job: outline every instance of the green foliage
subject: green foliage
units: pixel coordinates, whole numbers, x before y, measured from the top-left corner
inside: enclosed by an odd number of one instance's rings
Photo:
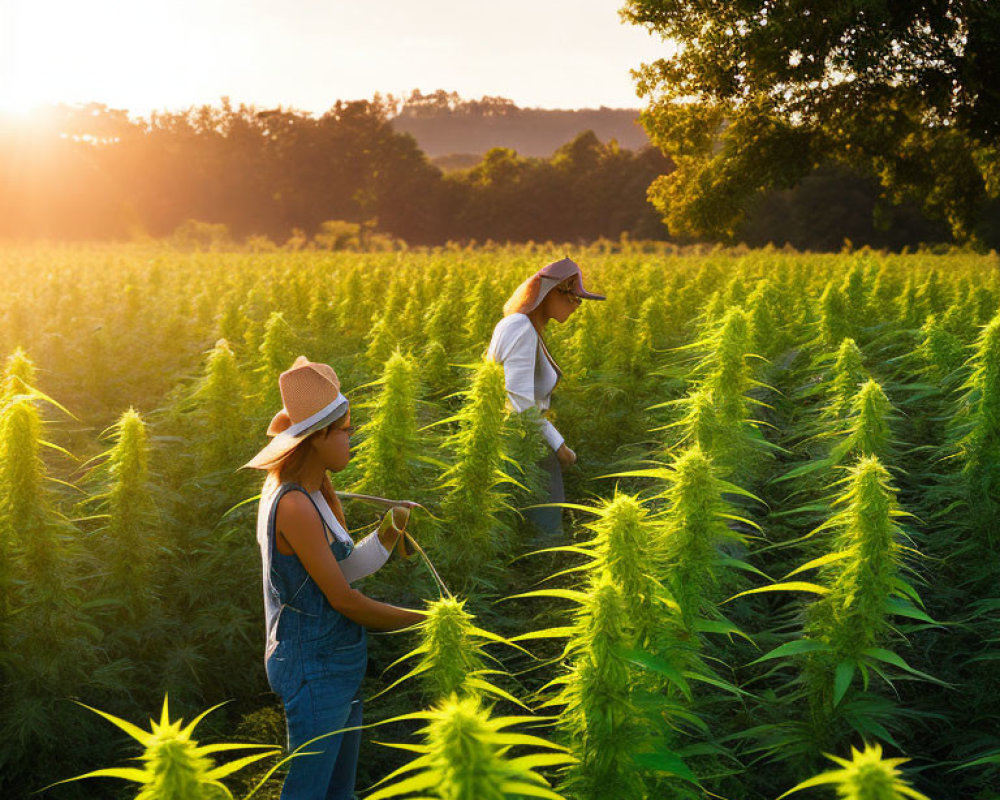
[[[188,218],[174,229],[172,238],[175,245],[181,248],[195,250],[214,250],[225,249],[227,245],[231,245],[232,241],[228,227],[223,223],[212,223]]]
[[[882,460],[891,460],[893,440],[889,422],[893,412],[893,407],[878,383],[869,378],[858,390],[852,401],[849,416],[845,423],[846,427],[846,437],[833,448],[833,461],[838,463],[848,457],[875,456]]]
[[[846,302],[839,288],[830,282],[820,298],[820,344],[826,350],[831,350],[839,345],[846,338],[850,338],[852,334],[852,327]]]
[[[23,396],[8,403],[0,415],[0,541],[8,548],[16,548],[23,560],[26,576],[46,596],[55,596],[62,591],[59,550],[59,538],[56,534],[48,493],[45,486],[47,475],[40,454],[43,445],[41,416],[34,400]]]
[[[615,786],[617,797],[627,800],[644,797],[644,781],[633,760],[638,747],[649,734],[631,696],[629,666],[621,654],[630,646],[632,635],[621,590],[607,577],[602,577],[581,600],[569,646],[572,654],[572,665],[561,692],[550,702],[564,706],[559,725],[567,734],[578,763],[571,766],[566,777],[567,788],[580,800],[593,800],[604,797],[608,786]]]
[[[472,622],[473,616],[464,610],[464,603],[450,598],[444,598],[429,604],[426,619],[419,625],[423,640],[419,649],[425,651],[418,666],[426,697],[435,701],[443,699],[454,693],[464,693],[469,677],[484,668],[484,658],[481,648],[481,643],[476,641],[477,630]]]
[[[432,797],[441,800],[515,800],[524,796],[563,800],[535,770],[541,767],[556,766],[572,762],[572,758],[556,745],[538,736],[508,730],[533,718],[519,717],[491,717],[475,696],[461,697],[450,696],[428,711],[407,715],[402,719],[418,719],[426,723],[421,730],[425,743],[420,745],[388,745],[419,754],[416,758],[385,778],[365,800],[375,800],[406,796],[419,792],[421,797]],[[522,756],[508,757],[510,748],[526,746],[542,751]],[[388,786],[378,787],[383,782],[390,782]]]
[[[18,348],[7,358],[0,388],[0,408],[14,396],[28,392],[35,385],[36,369],[34,364],[23,349]]]
[[[489,343],[492,331],[498,319],[502,317],[502,303],[496,294],[490,274],[484,274],[479,278],[472,291],[471,302],[465,324],[465,339],[469,344],[470,356],[479,357],[486,349]]]
[[[124,618],[136,625],[146,616],[155,596],[155,587],[152,582],[154,559],[159,547],[155,504],[151,495],[149,468],[149,448],[145,423],[135,409],[128,409],[111,430],[114,444],[104,455],[105,460],[100,469],[105,483],[105,490],[92,496],[93,500],[101,501],[107,521],[100,534],[104,561],[108,566],[109,594],[123,602]]]
[[[1000,316],[997,316],[984,328],[975,345],[974,352],[968,363],[970,374],[963,386],[965,393],[962,403],[970,428],[958,444],[962,460],[962,471],[965,483],[965,496],[973,526],[983,535],[988,546],[992,549],[1000,538],[1000,459]]]
[[[220,339],[208,354],[203,376],[193,395],[202,441],[201,446],[206,470],[231,472],[234,466],[240,464],[246,454],[247,433],[246,427],[239,414],[234,413],[233,405],[235,399],[245,396],[246,390],[243,377],[236,358],[230,345],[225,339]]]
[[[428,386],[434,391],[439,393],[447,390],[452,384],[452,378],[448,352],[440,341],[430,339],[424,351],[423,362],[423,372]]]
[[[573,366],[576,372],[580,372],[585,376],[589,373],[595,371],[600,367],[606,343],[600,333],[599,328],[599,313],[592,304],[584,303],[575,314],[574,323],[575,328],[570,349]]]
[[[503,672],[485,667],[490,657],[483,648],[490,643],[499,643],[518,648],[512,641],[476,626],[474,616],[464,609],[467,602],[449,596],[428,603],[425,618],[413,628],[420,634],[420,643],[397,661],[416,659],[416,665],[384,691],[388,691],[407,680],[419,676],[423,697],[430,702],[445,701],[449,696],[488,695],[523,705],[510,694],[491,683],[487,677]]]
[[[828,404],[823,413],[836,420],[846,418],[859,388],[868,376],[864,366],[863,355],[854,340],[850,338],[843,338],[838,347],[831,377],[827,384],[827,392]]]
[[[504,470],[510,480],[510,502],[518,508],[537,503],[542,496],[542,488],[548,479],[548,474],[541,466],[542,460],[552,451],[542,435],[540,426],[543,418],[538,410],[532,407],[520,413],[506,415],[504,430]]]
[[[453,458],[453,463],[441,477],[440,486],[444,491],[441,507],[448,539],[439,539],[441,563],[446,574],[460,586],[467,587],[484,578],[504,545],[505,529],[498,515],[505,506],[506,493],[502,485],[509,481],[502,469],[504,453],[504,428],[506,395],[503,366],[493,361],[483,361],[473,369],[469,388],[462,393],[464,401],[461,410],[450,420],[458,427],[445,443]]]
[[[674,235],[738,237],[752,201],[766,190],[793,187],[822,165],[837,162],[877,178],[889,203],[914,197],[926,211],[946,222],[958,239],[970,239],[988,226],[990,201],[997,193],[998,110],[995,103],[981,100],[982,87],[990,85],[989,55],[1000,21],[990,4],[975,4],[956,12],[948,6],[895,9],[876,1],[831,6],[817,1],[777,6],[765,2],[697,4],[681,0],[628,0],[622,16],[678,46],[637,71],[638,92],[649,101],[642,120],[654,143],[670,156],[677,169],[655,181],[649,193]],[[972,30],[982,31],[959,47],[941,47]]]
[[[693,446],[677,456],[665,474],[669,484],[662,494],[668,509],[663,522],[662,543],[657,549],[661,556],[660,577],[679,607],[684,628],[694,637],[698,621],[705,613],[712,615],[716,603],[714,588],[720,584],[722,555],[719,547],[728,544],[743,544],[745,536],[725,523],[727,519],[738,518],[723,495],[734,488],[720,478],[718,468],[699,446]]]
[[[831,785],[836,789],[838,797],[844,800],[929,800],[926,796],[910,787],[897,767],[909,760],[904,758],[883,758],[880,744],[866,744],[862,752],[852,747],[852,757],[850,761],[830,755],[826,757],[840,765],[840,769],[826,772],[802,782],[792,789],[782,794],[779,799],[804,789],[822,785]]]
[[[727,476],[739,469],[745,482],[753,479],[755,461],[759,460],[760,451],[767,446],[755,422],[750,416],[750,406],[755,403],[747,394],[751,388],[761,384],[753,378],[753,371],[748,361],[753,334],[747,314],[740,308],[732,308],[726,311],[716,330],[706,335],[697,345],[708,352],[697,368],[703,375],[697,389],[680,403],[687,411],[678,424],[682,432],[681,442],[695,444],[713,455],[713,460]]]
[[[182,719],[171,720],[169,716],[168,700],[165,695],[159,722],[151,720],[150,729],[146,731],[114,715],[86,706],[140,743],[144,749],[140,759],[143,767],[108,768],[96,770],[58,783],[63,783],[98,777],[116,778],[139,784],[140,788],[135,800],[218,800],[223,797],[232,800],[233,794],[220,780],[258,761],[278,754],[280,749],[270,745],[246,744],[226,744],[200,745],[192,736],[195,727],[218,706],[202,713],[185,726]],[[255,749],[264,751],[216,766],[210,756],[216,753],[240,749]]]
[[[278,383],[278,375],[290,367],[297,356],[298,343],[296,334],[286,320],[283,313],[275,311],[270,314],[265,325],[263,339],[259,346],[259,364],[256,377],[263,416],[268,413],[273,414],[282,407]]]
[[[899,324],[906,328],[915,328],[920,326],[926,314],[926,309],[920,297],[919,288],[914,276],[909,275],[904,288],[898,299],[899,312],[898,317]]]
[[[635,496],[617,495],[598,507],[598,518],[587,526],[595,533],[589,547],[594,559],[589,571],[594,581],[604,574],[622,590],[625,614],[634,633],[632,646],[645,649],[656,638],[667,606],[675,605],[656,577],[663,547],[662,535],[657,525],[649,519],[648,512]]]
[[[0,341],[38,358],[38,371],[18,366],[22,383],[67,399],[77,417],[39,418],[54,406],[34,388],[2,406],[0,486],[0,667],[4,674],[0,715],[0,795],[16,797],[116,757],[97,717],[74,718],[71,696],[130,718],[169,688],[173,701],[200,708],[208,698],[235,698],[234,716],[216,719],[220,730],[255,712],[280,716],[260,662],[260,561],[252,537],[256,475],[232,471],[264,442],[263,426],[278,407],[275,379],[301,351],[335,366],[366,430],[343,485],[357,488],[380,439],[380,477],[362,488],[419,499],[430,511],[412,530],[454,588],[467,583],[469,601],[446,601],[420,636],[371,637],[372,665],[392,664],[414,646],[431,645],[398,667],[414,677],[399,686],[370,675],[387,694],[365,712],[377,724],[426,689],[429,697],[476,695],[507,708],[577,687],[577,727],[556,732],[583,757],[577,787],[629,764],[647,797],[770,798],[816,771],[820,752],[842,752],[851,742],[881,741],[920,760],[923,791],[934,797],[975,796],[992,779],[999,721],[992,486],[991,327],[999,285],[992,257],[961,253],[803,255],[774,249],[727,251],[608,241],[598,247],[566,249],[609,303],[585,303],[565,325],[549,325],[547,340],[566,373],[554,397],[555,423],[580,458],[566,473],[565,546],[524,558],[516,509],[537,501],[538,460],[545,451],[534,412],[507,416],[501,370],[454,394],[462,363],[481,351],[467,322],[496,323],[472,308],[490,294],[493,305],[551,255],[548,245],[378,253],[178,253],[153,247],[5,248],[0,255]],[[428,586],[397,561],[368,579],[366,594],[415,606]],[[823,294],[830,285],[841,294],[847,328],[860,338],[818,349]],[[361,780],[374,783],[402,762],[363,741]],[[389,325],[406,355],[368,364],[368,336]],[[893,478],[854,490],[858,458],[876,453]],[[548,575],[537,608],[524,599],[486,610],[483,595],[531,590]],[[567,798],[576,791],[552,762],[543,773]],[[424,335],[442,295],[458,300],[433,322],[444,340]],[[134,620],[140,586],[155,596],[141,625]],[[115,523],[139,548],[112,545],[108,532]],[[85,480],[69,451],[97,465]],[[279,356],[264,380],[262,345]],[[205,352],[220,330],[235,338]],[[555,605],[566,598],[578,609],[565,616]],[[536,660],[516,647],[537,640]],[[434,490],[421,470],[444,474]]]
[[[859,661],[866,650],[883,642],[891,626],[886,612],[892,597],[907,600],[907,595],[899,589],[903,536],[895,520],[898,513],[888,473],[875,455],[862,458],[851,470],[846,490],[836,501],[843,507],[830,521],[829,526],[836,531],[831,550],[837,556],[819,570],[829,591],[811,605],[805,630],[808,637],[829,645],[834,662]]]
[[[320,223],[319,229],[314,238],[317,247],[326,250],[343,250],[356,248],[360,245],[361,226],[357,223],[340,220],[327,220]]]
[[[373,324],[368,335],[368,346],[366,352],[366,356],[369,368],[372,372],[377,372],[388,359],[397,346],[397,340],[391,323],[389,319],[382,317]]]
[[[417,405],[419,389],[415,361],[397,350],[385,361],[383,373],[377,384],[381,392],[373,402],[362,404],[358,407],[369,409],[368,420],[361,430],[363,437],[354,457],[358,474],[356,491],[392,498],[414,497],[417,472],[415,461],[422,448],[421,437],[417,429]]]
[[[3,701],[0,705],[0,737],[7,743],[0,751],[0,786],[22,783],[29,775],[37,780],[36,768],[50,768],[55,759],[65,761],[65,746],[81,744],[81,734],[75,730],[66,731],[61,724],[59,707],[64,697],[74,692],[87,679],[100,683],[100,678],[92,672],[103,655],[94,646],[100,632],[87,621],[81,609],[84,588],[77,571],[83,560],[78,546],[79,532],[58,509],[51,488],[51,478],[41,456],[41,449],[55,447],[42,438],[44,424],[34,398],[20,394],[0,410],[0,663],[4,674]]]
[[[869,310],[868,303],[867,273],[863,262],[858,260],[850,267],[842,285],[842,291],[844,306],[844,310],[848,323],[855,331],[868,323]]]
[[[748,299],[749,311],[749,323],[754,335],[752,346],[753,352],[767,359],[772,359],[787,346],[787,338],[782,331],[779,317],[780,301],[775,288],[770,281],[763,280]]]
[[[962,342],[953,334],[948,331],[943,323],[939,322],[937,316],[929,315],[921,329],[921,336],[917,352],[930,379],[943,387],[954,381],[954,373],[963,363],[965,354]]]
[[[834,531],[829,552],[791,571],[780,583],[743,593],[802,591],[820,596],[806,608],[803,638],[783,644],[756,660],[792,659],[799,665],[800,676],[786,702],[794,706],[804,700],[809,712],[796,722],[775,726],[783,732],[769,748],[775,757],[816,756],[822,749],[838,745],[850,733],[894,741],[886,726],[893,723],[900,711],[890,703],[868,692],[870,676],[877,673],[892,687],[891,667],[908,678],[936,679],[912,667],[888,645],[890,636],[900,634],[891,617],[934,623],[922,609],[918,593],[904,578],[903,552],[917,554],[896,520],[905,515],[898,509],[887,471],[876,457],[864,457],[852,468],[834,505],[842,507],[818,529]],[[788,580],[812,569],[819,569],[820,584]],[[854,688],[860,677],[864,689]]]
[[[462,331],[462,327],[455,322],[455,309],[463,306],[463,284],[455,278],[448,278],[438,288],[439,293],[427,312],[424,332],[428,340],[440,342],[448,353],[454,353],[458,351],[458,338]]]

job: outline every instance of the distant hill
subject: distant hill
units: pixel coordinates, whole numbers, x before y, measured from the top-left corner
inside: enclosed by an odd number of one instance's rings
[[[463,100],[453,93],[439,91],[429,95],[414,92],[390,121],[395,130],[413,135],[422,150],[432,159],[448,156],[479,156],[494,147],[510,147],[523,156],[546,157],[583,131],[592,130],[602,142],[614,139],[625,149],[638,150],[649,144],[649,139],[638,122],[639,110],[606,108],[571,110],[520,108],[505,98],[485,97],[478,101]],[[454,165],[468,160],[459,158]]]

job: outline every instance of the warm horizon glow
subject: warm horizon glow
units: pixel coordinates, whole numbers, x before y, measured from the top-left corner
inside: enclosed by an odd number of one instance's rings
[[[322,112],[338,100],[369,98],[376,92],[405,96],[413,89],[455,91],[468,100],[498,94],[525,108],[640,107],[628,70],[668,52],[668,46],[636,27],[622,23],[617,14],[621,0],[512,0],[503,7],[457,6],[444,0],[373,0],[363,4],[314,0],[291,0],[281,5],[265,0],[153,0],[139,3],[99,0],[84,4],[65,0],[0,0],[0,114],[24,114],[42,105],[101,103],[143,117],[151,111],[217,103],[225,95],[235,104],[290,107],[309,112]]]

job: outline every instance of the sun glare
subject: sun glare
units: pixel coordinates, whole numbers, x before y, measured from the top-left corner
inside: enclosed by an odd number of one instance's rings
[[[158,3],[125,4],[102,0],[84,4],[70,0],[53,0],[43,3],[36,0],[4,0],[0,5],[0,114],[26,115],[41,105],[97,103],[142,105],[141,98],[164,87],[150,78],[147,67],[155,56],[152,52],[162,48],[164,35],[164,6]]]

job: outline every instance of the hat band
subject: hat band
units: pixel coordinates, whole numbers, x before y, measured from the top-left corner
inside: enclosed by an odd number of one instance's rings
[[[294,437],[309,432],[311,428],[328,420],[332,421],[342,416],[346,411],[339,414],[334,414],[340,407],[348,405],[348,399],[339,392],[335,400],[319,411],[307,418],[290,426],[277,435],[285,437]]]

